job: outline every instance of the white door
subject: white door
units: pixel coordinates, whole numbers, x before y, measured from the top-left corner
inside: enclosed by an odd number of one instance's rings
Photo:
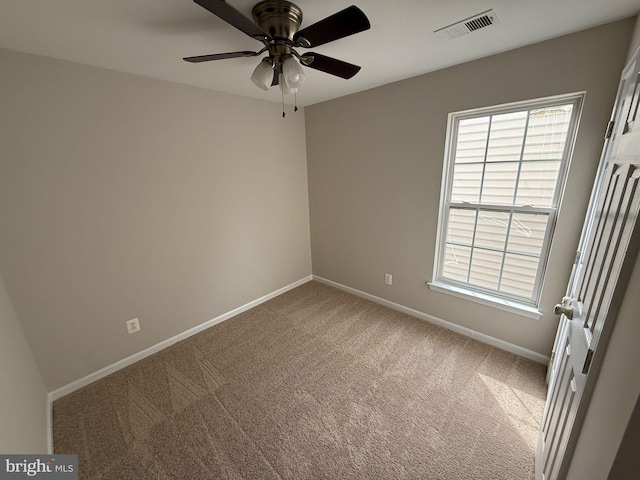
[[[640,90],[640,66],[637,52],[623,73],[611,123],[607,133],[609,140],[605,145],[598,176],[593,188],[592,199],[566,297],[556,307],[556,313],[561,316],[549,371],[549,389],[536,454],[536,480],[562,480],[566,474],[598,371],[615,318],[640,242],[640,224],[637,220],[640,203],[640,115],[637,119]]]

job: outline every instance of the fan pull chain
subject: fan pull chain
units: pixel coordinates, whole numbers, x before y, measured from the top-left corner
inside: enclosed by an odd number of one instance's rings
[[[282,88],[281,89],[282,107],[282,118],[284,118],[286,117],[284,103],[284,92]]]
[[[294,89],[294,112],[296,112],[298,111],[297,102],[297,89]]]

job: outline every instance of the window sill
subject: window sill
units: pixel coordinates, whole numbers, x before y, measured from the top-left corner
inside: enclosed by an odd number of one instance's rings
[[[442,293],[450,295],[498,309],[536,320],[539,320],[543,314],[537,308],[516,302],[498,298],[492,296],[450,285],[438,282],[428,282],[429,289]]]

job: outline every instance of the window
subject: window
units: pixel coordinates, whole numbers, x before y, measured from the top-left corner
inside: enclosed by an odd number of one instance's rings
[[[575,94],[449,114],[434,277],[431,287],[502,305],[515,305],[536,310],[556,217],[575,137],[584,94]]]

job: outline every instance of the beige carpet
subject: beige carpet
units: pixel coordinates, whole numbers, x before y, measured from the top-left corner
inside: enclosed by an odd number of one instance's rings
[[[534,450],[545,394],[543,366],[321,284],[312,281],[54,402],[54,453],[79,453],[81,479],[449,479],[533,480]]]

